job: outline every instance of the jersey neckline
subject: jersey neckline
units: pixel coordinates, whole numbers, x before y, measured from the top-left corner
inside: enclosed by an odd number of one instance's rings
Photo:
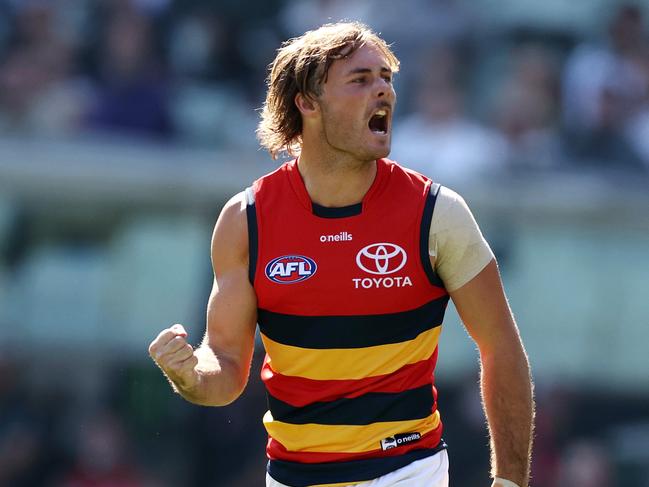
[[[286,163],[286,167],[290,183],[301,205],[314,216],[324,218],[346,218],[360,215],[367,210],[385,177],[386,171],[386,163],[384,159],[376,159],[377,172],[370,187],[360,202],[350,205],[339,207],[326,207],[313,202],[310,197],[298,168],[298,159],[296,158]]]

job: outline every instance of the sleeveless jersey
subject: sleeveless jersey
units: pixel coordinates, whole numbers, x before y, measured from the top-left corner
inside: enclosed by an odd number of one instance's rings
[[[439,185],[384,158],[378,161],[375,180],[360,204],[331,209],[312,203],[294,160],[254,182],[247,191],[250,256],[250,278],[258,298],[258,325],[266,353],[261,375],[267,390],[269,409],[263,420],[269,436],[267,448],[269,474],[284,485],[301,486],[358,482],[373,479],[445,448],[441,437],[442,425],[436,402],[434,379],[438,340],[449,295],[430,264],[428,249],[429,228]]]

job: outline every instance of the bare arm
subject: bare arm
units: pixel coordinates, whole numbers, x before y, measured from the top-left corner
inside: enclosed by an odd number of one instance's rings
[[[206,331],[202,344],[195,351],[185,342],[186,333],[180,325],[176,325],[160,333],[149,348],[149,352],[168,378],[176,391],[189,401],[200,405],[217,406],[229,404],[239,396],[247,383],[254,347],[254,336],[256,324],[256,296],[248,278],[248,238],[244,195],[240,193],[231,199],[225,206],[216,224],[212,238],[211,253],[214,276],[213,287],[208,301]]]
[[[491,439],[491,450],[492,476],[511,480],[521,486],[528,486],[533,424],[534,408],[529,363],[513,317],[505,296],[496,262],[492,260],[480,273],[465,285],[450,293],[457,310],[469,333],[479,348],[481,367],[481,391]]]

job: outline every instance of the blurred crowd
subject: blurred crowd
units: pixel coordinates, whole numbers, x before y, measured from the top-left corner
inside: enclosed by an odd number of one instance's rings
[[[75,138],[99,137],[199,147],[256,150],[257,111],[264,99],[266,69],[281,41],[328,21],[347,19],[364,21],[388,40],[403,63],[397,79],[398,104],[391,157],[446,184],[489,175],[581,170],[634,176],[649,173],[649,32],[646,11],[636,5],[619,2],[603,15],[600,29],[592,32],[531,26],[503,29],[487,24],[470,1],[452,0],[217,0],[0,0],[0,137]],[[0,343],[0,487],[141,487],[209,486],[248,487],[263,484],[265,439],[261,420],[266,404],[258,373],[260,356],[256,356],[249,388],[236,404],[218,410],[191,406],[173,395],[162,377],[142,352],[141,360],[124,362],[123,357],[79,358],[79,364],[100,360],[92,388],[77,383],[79,370],[57,369],[53,357],[36,358],[12,354]],[[646,469],[638,469],[632,444],[626,457],[614,456],[617,429],[637,421],[649,435],[645,404],[635,396],[599,396],[592,391],[571,391],[538,382],[538,422],[532,485],[536,487],[649,487]],[[440,408],[448,425],[446,439],[452,451],[451,485],[487,485],[487,439],[474,376],[464,382],[440,385]]]
[[[479,10],[460,0],[410,0],[402,3],[385,0],[281,0],[248,2],[191,0],[1,0],[0,5],[0,133],[62,137],[114,134],[196,145],[255,148],[256,110],[263,102],[265,70],[281,41],[329,20],[352,19],[364,21],[390,41],[402,61],[402,72],[397,79],[399,100],[393,145],[393,158],[444,181],[507,171],[593,167],[631,173],[649,171],[649,42],[645,12],[634,4],[619,4],[604,16],[601,29],[589,35],[577,31],[525,26],[497,30],[482,22]]]
[[[190,405],[173,394],[161,375],[148,364],[126,363],[122,360],[106,360],[103,366],[105,376],[94,393],[89,395],[73,369],[61,383],[34,384],[34,377],[28,377],[30,368],[26,361],[39,360],[34,357],[16,358],[3,353],[0,357],[0,487],[139,487],[216,486],[249,487],[263,484],[265,460],[264,454],[265,438],[261,422],[265,401],[260,379],[255,381],[237,405],[223,408],[202,408]],[[50,379],[62,370],[43,359],[55,369],[46,374]]]

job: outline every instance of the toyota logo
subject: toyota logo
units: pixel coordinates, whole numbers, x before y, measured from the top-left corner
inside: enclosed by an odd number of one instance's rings
[[[400,246],[390,243],[376,243],[367,246],[360,250],[356,257],[356,262],[359,268],[368,273],[378,275],[385,275],[395,273],[404,267],[407,261],[407,254]]]

